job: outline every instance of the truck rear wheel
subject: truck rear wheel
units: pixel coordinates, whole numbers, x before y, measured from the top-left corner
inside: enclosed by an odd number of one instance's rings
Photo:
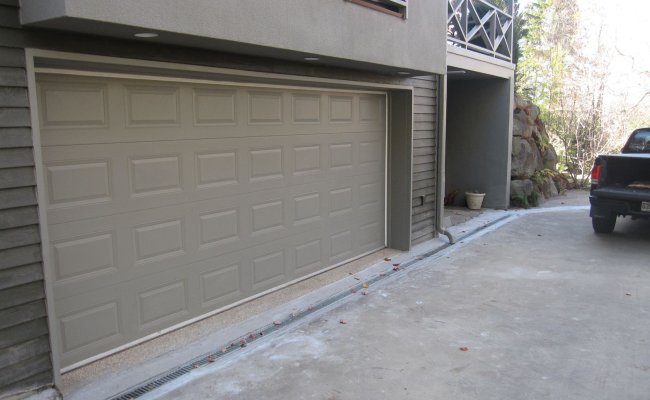
[[[602,218],[592,217],[592,226],[595,233],[601,233],[605,234],[612,233],[614,229],[616,222],[616,215],[614,214],[607,218]]]

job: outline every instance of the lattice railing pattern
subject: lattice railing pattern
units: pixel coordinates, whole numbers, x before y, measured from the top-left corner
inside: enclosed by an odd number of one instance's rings
[[[486,54],[507,61],[512,61],[513,37],[513,14],[514,0],[493,0],[493,4],[483,0],[448,0],[448,42],[453,45]]]

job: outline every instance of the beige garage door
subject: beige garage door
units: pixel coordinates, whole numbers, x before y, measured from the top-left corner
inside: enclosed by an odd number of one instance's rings
[[[39,74],[37,80],[49,242],[47,260],[51,272],[62,362],[66,367],[306,275],[384,247],[385,98],[382,94],[322,91],[132,79]]]

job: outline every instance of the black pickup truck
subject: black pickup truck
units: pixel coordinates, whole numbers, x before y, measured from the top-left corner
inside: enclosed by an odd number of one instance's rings
[[[634,218],[650,218],[650,127],[634,130],[622,150],[621,154],[613,155],[601,155],[596,158],[591,174],[590,213],[593,228],[596,233],[611,233],[614,229],[618,216],[630,216]]]

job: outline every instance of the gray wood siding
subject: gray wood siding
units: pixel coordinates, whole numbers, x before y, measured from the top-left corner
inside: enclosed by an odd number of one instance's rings
[[[413,160],[412,227],[412,244],[417,244],[435,237],[436,197],[436,155],[438,116],[438,77],[424,77],[416,79],[411,79],[411,83],[414,87],[414,97]]]
[[[22,29],[19,22],[19,0],[0,0],[0,397],[6,393],[49,385],[53,382],[44,291],[43,271],[37,212],[32,138],[25,66],[25,47],[148,60],[192,64],[253,71],[401,85],[414,86],[413,191],[413,243],[418,243],[434,237],[435,197],[435,160],[438,106],[436,77],[409,79],[365,71],[321,66],[242,55],[225,54],[207,50],[81,35],[43,30]]]
[[[52,384],[52,367],[44,299],[44,285],[35,190],[34,165],[24,51],[19,43],[12,44],[6,37],[0,48],[0,394],[21,391]],[[0,29],[16,31],[19,26],[18,2],[4,1],[0,5]]]

